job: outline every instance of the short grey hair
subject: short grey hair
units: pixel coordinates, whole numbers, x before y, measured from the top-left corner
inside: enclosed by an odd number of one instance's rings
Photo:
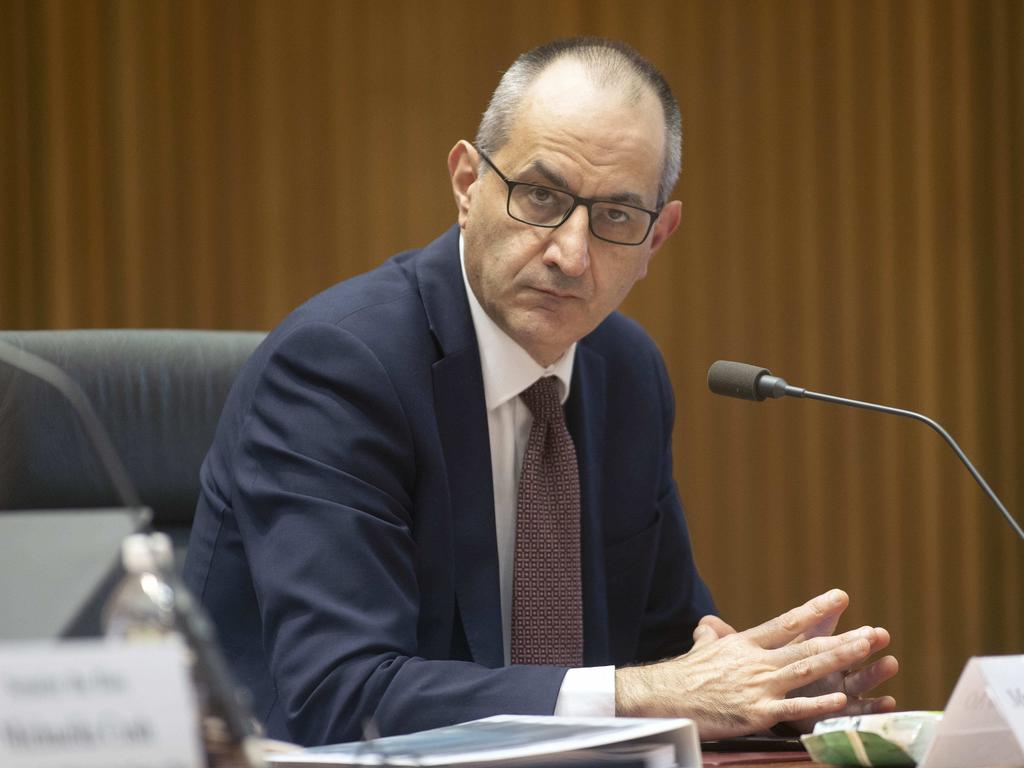
[[[662,107],[665,129],[665,155],[658,190],[658,209],[664,205],[676,183],[681,169],[682,143],[681,119],[678,104],[667,82],[658,69],[626,43],[597,37],[575,37],[552,41],[520,55],[502,77],[492,96],[478,128],[474,144],[489,155],[496,153],[508,140],[512,124],[528,89],[539,75],[558,59],[571,58],[582,63],[591,77],[600,85],[620,88],[629,100],[638,101],[645,85],[657,96]]]

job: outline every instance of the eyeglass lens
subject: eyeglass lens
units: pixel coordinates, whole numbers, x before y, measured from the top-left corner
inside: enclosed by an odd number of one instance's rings
[[[522,183],[517,183],[511,191],[509,199],[509,214],[525,223],[541,226],[557,226],[575,202],[571,195],[545,187]],[[651,218],[649,213],[629,206],[606,202],[595,202],[590,205],[590,226],[593,233],[600,238],[623,244],[636,244],[642,242],[649,229]]]

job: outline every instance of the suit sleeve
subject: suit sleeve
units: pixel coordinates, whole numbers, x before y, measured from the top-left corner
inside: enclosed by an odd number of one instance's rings
[[[329,324],[308,324],[291,331],[268,357],[243,421],[237,446],[234,512],[250,569],[263,629],[262,641],[281,708],[294,739],[308,745],[359,739],[363,721],[372,717],[382,734],[407,732],[500,713],[551,714],[565,669],[523,666],[492,670],[469,662],[428,660],[417,656],[418,593],[413,515],[417,460],[408,420],[387,371],[370,349],[350,333]]]

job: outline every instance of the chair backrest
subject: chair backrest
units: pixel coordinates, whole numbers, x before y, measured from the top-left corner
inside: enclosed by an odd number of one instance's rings
[[[155,527],[171,531],[180,542],[190,527],[198,494],[199,468],[213,437],[224,402],[235,375],[265,335],[259,332],[161,330],[0,331],[0,338],[55,363],[83,388],[114,444],[143,503],[153,509]],[[71,406],[51,387],[0,362],[0,509],[44,509],[118,506],[116,495]]]

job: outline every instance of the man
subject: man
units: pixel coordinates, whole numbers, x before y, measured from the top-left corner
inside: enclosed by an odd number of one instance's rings
[[[848,599],[836,589],[762,626],[738,634],[720,619],[697,572],[671,470],[672,394],[663,362],[650,338],[615,310],[680,221],[680,202],[666,202],[680,169],[679,109],[661,75],[627,45],[577,38],[525,53],[503,77],[473,143],[458,141],[448,158],[459,224],[425,249],[399,255],[373,272],[336,285],[298,309],[273,332],[238,377],[202,472],[202,489],[186,565],[186,579],[216,619],[224,649],[272,735],[309,744],[355,739],[369,717],[384,734],[415,730],[498,713],[679,715],[695,717],[704,738],[756,731],[783,721],[809,721],[835,711],[865,712],[892,709],[891,698],[858,699],[897,670],[891,656],[848,672],[889,642],[886,631],[871,628],[830,636]]]

